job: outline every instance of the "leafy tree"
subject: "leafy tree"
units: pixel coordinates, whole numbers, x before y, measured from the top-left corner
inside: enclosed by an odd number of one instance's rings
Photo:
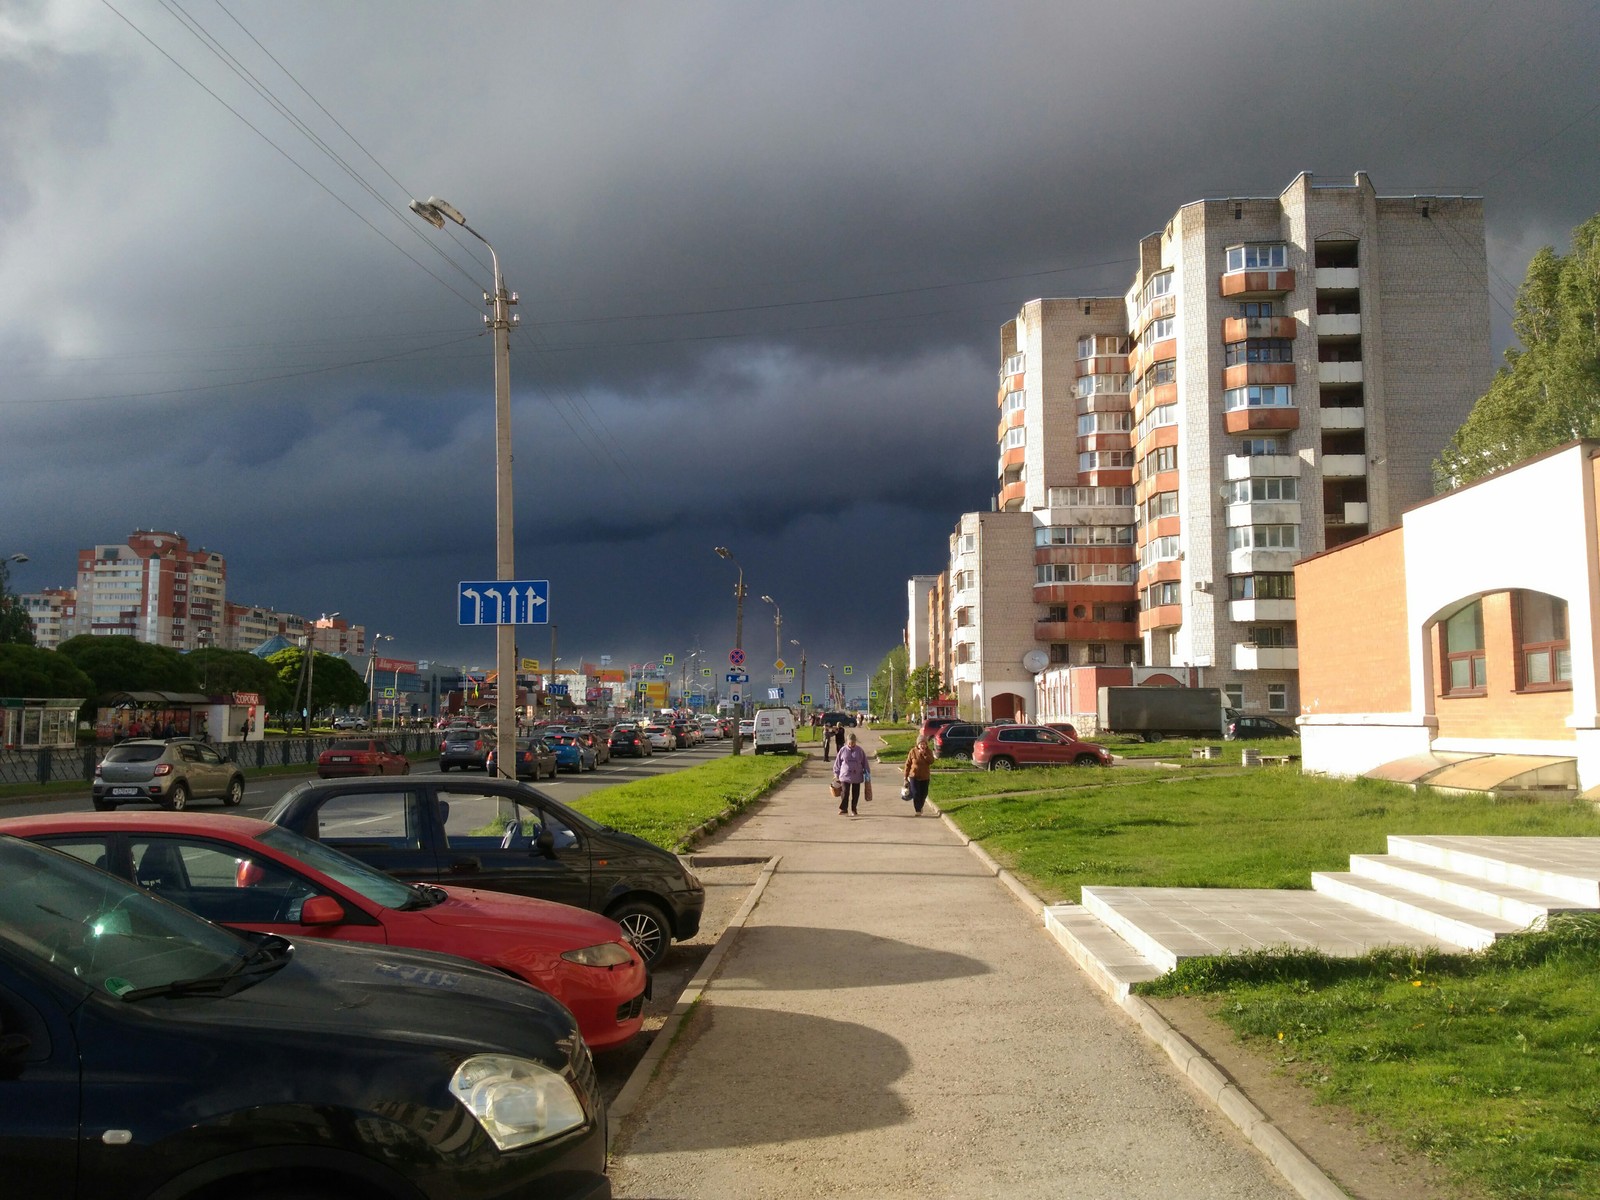
[[[32,620],[15,595],[11,592],[9,582],[9,563],[0,558],[0,645],[15,644],[31,646],[36,644]],[[7,693],[15,696],[21,693]]]
[[[288,707],[292,694],[283,688],[278,672],[271,663],[249,652],[208,648],[191,651],[185,657],[200,682],[201,690],[209,694],[253,693],[260,695],[269,712]],[[281,702],[274,704],[276,691],[282,691]]]
[[[1452,489],[1573,439],[1600,437],[1600,217],[1599,213],[1574,230],[1571,253],[1563,257],[1547,246],[1533,257],[1516,301],[1513,327],[1521,345],[1506,352],[1506,362],[1433,467],[1436,491]]]
[[[198,683],[191,666],[181,654],[170,648],[143,642],[127,635],[107,636],[81,635],[61,643],[56,652],[68,659],[89,677],[95,689],[91,696],[100,696],[117,691],[150,691],[193,692],[198,690]]]
[[[91,699],[98,694],[91,679],[68,658],[55,652],[21,644],[0,644],[0,695],[11,697]]]
[[[312,693],[310,707],[312,714],[329,707],[346,707],[364,703],[368,698],[367,682],[343,658],[316,651],[312,669]],[[275,669],[280,690],[274,693],[281,712],[288,712],[295,704],[306,651],[300,647],[290,647],[273,654],[265,661]]]
[[[877,692],[877,699],[871,706],[878,714],[896,716],[906,710],[907,702],[906,682],[908,653],[903,645],[892,649],[880,663],[871,680],[871,688]]]
[[[908,698],[908,707],[925,703],[942,694],[944,685],[937,667],[930,664],[915,669],[909,673],[906,682],[906,694]]]

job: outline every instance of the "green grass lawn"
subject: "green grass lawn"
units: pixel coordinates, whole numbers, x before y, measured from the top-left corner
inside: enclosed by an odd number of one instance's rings
[[[737,812],[768,792],[782,777],[801,768],[804,757],[784,755],[721,757],[677,773],[591,791],[572,805],[595,820],[675,850],[683,850],[689,833],[712,819]]]

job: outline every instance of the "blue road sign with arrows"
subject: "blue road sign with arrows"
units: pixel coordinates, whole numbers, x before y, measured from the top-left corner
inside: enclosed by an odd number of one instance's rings
[[[458,584],[459,625],[547,624],[549,608],[549,580],[525,580],[521,581],[465,581]]]

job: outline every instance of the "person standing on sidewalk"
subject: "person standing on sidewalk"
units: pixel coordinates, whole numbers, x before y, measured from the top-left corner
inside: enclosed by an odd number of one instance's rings
[[[904,770],[905,778],[911,790],[910,797],[915,815],[920,815],[928,797],[934,753],[925,735],[920,735],[906,758]]]
[[[865,753],[857,743],[856,734],[849,733],[846,746],[839,750],[834,762],[833,772],[835,780],[842,785],[840,814],[858,815],[857,810],[863,783],[868,772],[868,761]]]

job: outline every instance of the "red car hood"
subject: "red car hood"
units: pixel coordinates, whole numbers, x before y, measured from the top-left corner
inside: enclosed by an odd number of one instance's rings
[[[608,942],[628,942],[621,928],[615,921],[583,909],[534,898],[475,889],[443,887],[450,898],[444,903],[417,913],[435,924],[449,927],[470,926],[478,930],[493,928],[526,935],[531,924],[561,950],[581,948]]]

